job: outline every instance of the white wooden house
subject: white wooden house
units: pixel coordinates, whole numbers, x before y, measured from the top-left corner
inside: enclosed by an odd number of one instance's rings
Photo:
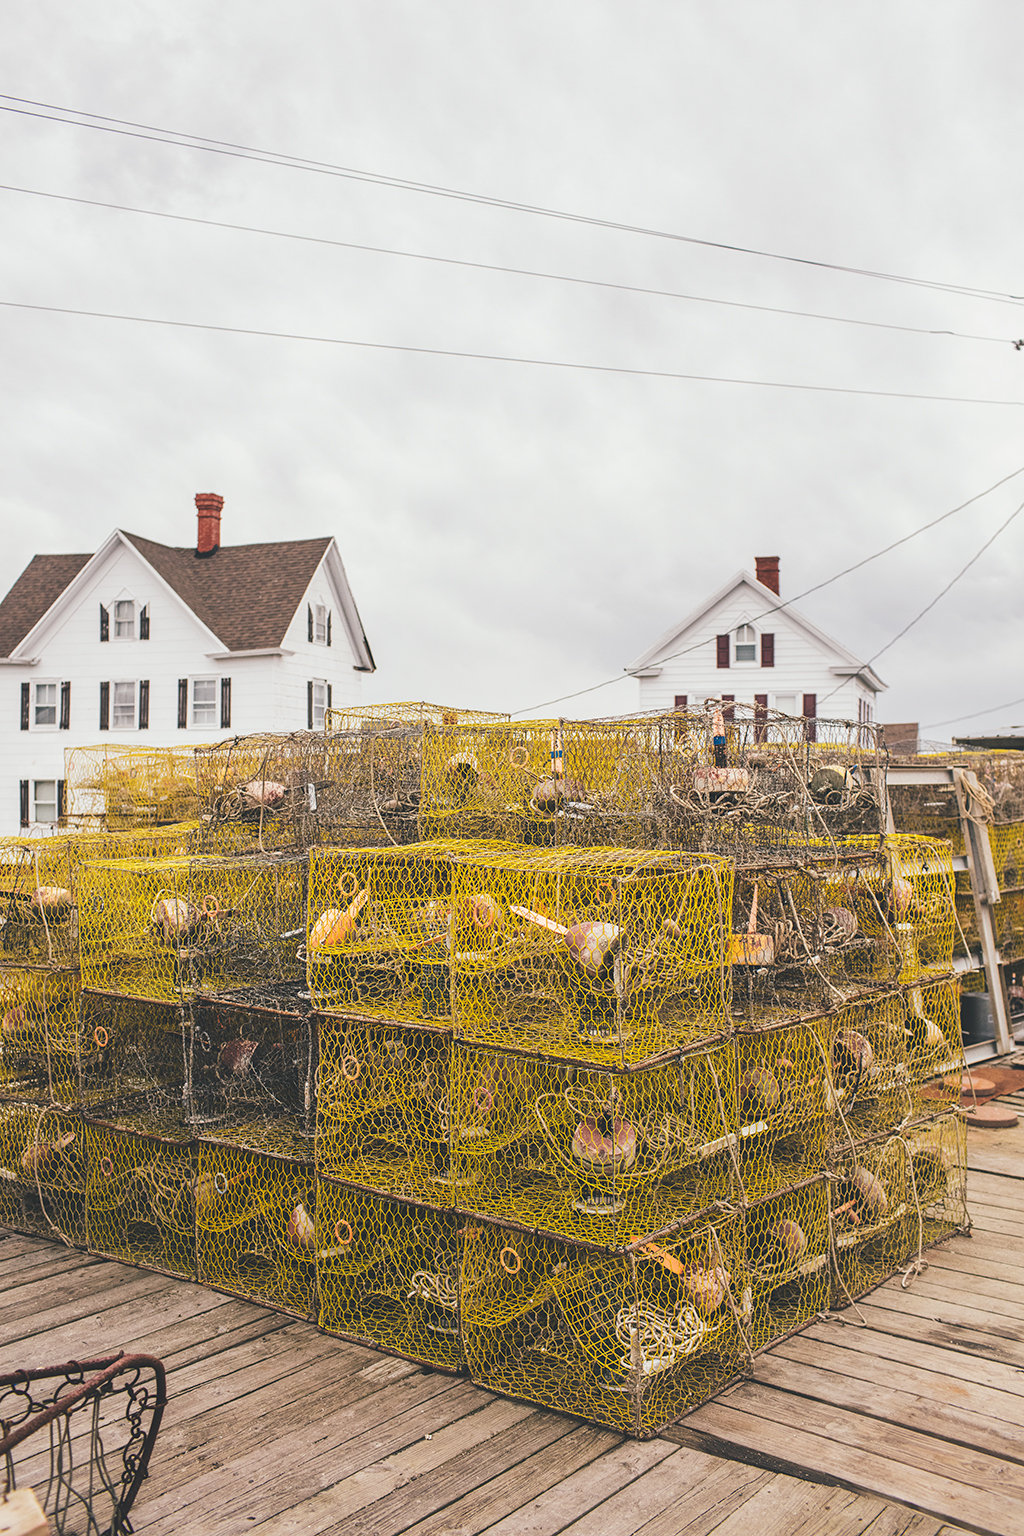
[[[639,680],[641,710],[701,709],[707,699],[741,702],[811,719],[818,717],[866,722],[875,719],[876,697],[886,686],[870,666],[791,607],[780,605],[778,556],[756,558],[756,574],[741,570],[694,612],[671,628],[647,651],[625,669]]]
[[[52,828],[63,808],[64,748],[107,741],[154,746],[210,741],[251,732],[322,728],[326,708],[359,702],[361,675],[375,666],[334,537],[221,547],[222,496],[200,492],[195,498],[199,532],[193,547],[172,547],[116,529],[94,555],[35,555],[0,604],[0,693],[5,721],[0,740],[0,834]]]

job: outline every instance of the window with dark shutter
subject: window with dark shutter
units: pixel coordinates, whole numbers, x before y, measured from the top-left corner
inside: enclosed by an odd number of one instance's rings
[[[755,740],[760,742],[765,740],[767,728],[768,694],[754,694],[754,732]]]
[[[806,741],[811,742],[816,742],[816,694],[806,692],[803,696],[803,706],[802,711],[805,723],[804,729]]]
[[[676,695],[674,698],[674,710],[684,711],[687,709],[688,695]]]
[[[761,636],[761,667],[766,668],[773,668],[775,664],[775,634],[763,632]]]
[[[177,726],[180,730],[186,728],[188,721],[188,681],[186,677],[178,680]]]
[[[28,731],[30,722],[30,684],[24,681],[21,685],[21,702],[20,729],[23,731]]]
[[[109,612],[107,608],[100,604],[100,633],[99,637],[101,642],[109,641],[110,635],[110,627]]]
[[[327,618],[327,634],[326,643],[329,648],[332,643],[332,616],[330,611],[328,611]]]
[[[308,629],[308,639],[309,643],[313,643],[314,637],[314,620],[312,606],[307,603]]]
[[[313,726],[314,694],[314,685],[312,681],[307,681],[307,729],[312,730]]]
[[[723,719],[725,723],[733,723],[735,718],[735,711],[733,707],[735,700],[735,696],[723,694],[721,697],[723,708]]]
[[[109,681],[100,682],[99,725],[100,730],[109,730],[110,708],[110,685]]]
[[[231,677],[222,677],[220,688],[220,727],[225,730],[231,727]]]
[[[138,698],[138,730],[149,729],[150,680],[140,680]]]
[[[148,604],[141,609],[139,617],[139,640],[150,640],[150,617]]]
[[[60,704],[59,729],[64,730],[70,729],[71,696],[71,681],[62,681],[60,692]]]
[[[332,684],[328,681],[326,692],[326,707],[328,711],[332,708]],[[328,723],[325,715],[324,725],[324,729],[327,729]]]
[[[29,797],[30,785],[28,780],[21,780],[19,785],[20,807],[20,826],[25,827],[29,825]]]
[[[721,634],[716,637],[716,664],[718,668],[728,668],[730,664],[730,636],[726,634]]]
[[[58,821],[62,826],[65,822],[66,816],[66,780],[60,778],[57,782],[57,811]]]

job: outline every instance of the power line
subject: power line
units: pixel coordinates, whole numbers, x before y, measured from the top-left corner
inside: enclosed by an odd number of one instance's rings
[[[261,226],[235,223],[0,183],[0,191],[210,228],[358,252],[381,255],[498,274],[518,276],[644,296],[656,297],[795,318],[800,318],[930,337],[943,337],[1010,346],[1024,351],[1024,342],[1013,338],[962,332],[944,328],[921,327],[818,312],[813,312],[577,276],[354,242]]]
[[[214,324],[0,299],[0,307],[121,322],[269,339],[293,341],[417,355],[505,363],[602,374],[661,379],[673,381],[715,383],[874,398],[1021,408],[1024,401],[981,397],[961,397],[771,380],[638,368],[563,360],[422,346]]]
[[[1024,296],[968,285],[959,285],[739,245],[459,189],[438,184],[427,183],[217,139],[0,93],[0,110],[14,114],[127,137],[345,179],[573,223],[782,262],[998,302],[1023,303]]]
[[[871,563],[922,534],[932,529],[991,494],[1024,472],[1022,465],[982,491],[916,529],[846,567],[833,575],[803,590],[792,597],[768,608],[753,617],[754,624],[783,610]],[[624,680],[630,673],[625,671],[616,676],[574,692],[538,703],[511,713],[524,714],[585,695]],[[709,643],[706,639],[663,656],[662,663],[695,652]]]
[[[957,717],[953,717],[939,722],[934,722],[921,726],[921,731],[936,729],[942,726],[978,718],[1008,709],[1024,702],[1024,695],[1013,700]]]

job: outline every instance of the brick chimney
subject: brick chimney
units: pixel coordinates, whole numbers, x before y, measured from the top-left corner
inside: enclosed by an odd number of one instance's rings
[[[755,556],[755,565],[756,577],[759,582],[778,596],[780,592],[779,572],[780,556]]]
[[[197,556],[209,556],[216,552],[220,545],[220,531],[221,513],[224,503],[224,497],[215,493],[196,493],[195,500],[198,517],[198,533],[196,551]]]

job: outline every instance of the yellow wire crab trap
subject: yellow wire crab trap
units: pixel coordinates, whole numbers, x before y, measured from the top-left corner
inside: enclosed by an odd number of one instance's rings
[[[198,1132],[258,1151],[283,1152],[297,1137],[311,1143],[315,1118],[316,1028],[300,983],[221,993],[199,993],[191,1005],[192,1026],[187,1037],[189,1050],[184,1100],[185,1116]]]
[[[83,992],[78,1023],[78,1062],[81,1103],[86,1114],[117,1122],[124,1116],[140,1127],[149,1116],[155,1130],[169,1121],[182,1124],[188,1025],[180,1007],[172,1003],[157,1004],[129,998]]]
[[[901,990],[906,1046],[906,1061],[911,1101],[909,1113],[913,1119],[927,1118],[946,1113],[958,1107],[965,1062],[960,1020],[960,986],[956,978]]]
[[[320,1328],[444,1370],[457,1371],[464,1365],[459,1304],[461,1223],[454,1213],[356,1191],[321,1175],[318,1181],[316,1235]]]
[[[840,1308],[875,1287],[905,1264],[917,1237],[916,1218],[908,1171],[911,1164],[911,1151],[901,1135],[870,1142],[847,1145],[839,1149],[829,1178],[831,1241],[834,1267],[832,1305]]]
[[[659,1065],[624,1071],[558,1064],[543,1058],[457,1043],[454,1050],[450,1105],[451,1173],[458,1209],[571,1239],[617,1247],[668,1228],[736,1194],[730,1148],[734,1144],[737,1109],[733,1050],[729,1044],[696,1050]]]
[[[241,1148],[199,1140],[195,1198],[197,1279],[214,1287],[309,1319],[316,1316],[316,1246],[315,1235],[316,1179],[311,1161],[298,1161],[258,1154]]]
[[[441,1206],[452,1205],[449,1148],[451,1136],[451,1042],[450,1033],[323,1016],[319,1020],[316,1123],[316,1159],[319,1172],[376,1190]]]
[[[268,857],[236,860],[212,858],[102,861],[85,866],[81,875],[80,935],[83,984],[91,989],[160,1001],[181,1001],[201,990],[222,990],[301,977],[301,967],[296,958],[303,928],[304,860]]]
[[[78,969],[53,970],[12,967],[0,969],[0,1098],[24,1102],[72,1105],[78,1103],[78,1076],[77,1053],[80,988]]]
[[[915,1205],[911,1218],[911,1239],[917,1241],[916,1215],[920,1206],[922,1246],[927,1246],[969,1226],[967,1203],[967,1125],[959,1113],[950,1113],[908,1128],[904,1134],[910,1157]]]
[[[1012,890],[1008,889],[1003,892],[1001,901],[992,906],[992,911],[996,940],[1003,963],[1024,959],[1024,889]]]
[[[753,1297],[753,1309],[750,1329],[752,1349],[760,1350],[804,1325],[830,1305],[832,1280],[829,1232],[829,1192],[826,1177],[821,1175],[750,1204],[745,1211],[747,1250]]]
[[[186,1133],[158,1135],[89,1122],[85,1127],[86,1155],[86,1215],[89,1251],[176,1276],[195,1278],[195,1230],[196,1150]]]
[[[948,846],[928,838],[905,834],[892,834],[885,839],[885,852],[891,871],[891,895],[894,933],[901,959],[899,981],[910,984],[925,978],[951,974],[956,933],[955,890],[951,852]]]
[[[252,851],[303,850],[318,844],[345,840],[343,833],[353,812],[343,779],[334,775],[337,744],[322,733],[296,732],[288,734],[257,734],[196,748],[196,776],[203,813],[203,848],[210,852],[228,852],[248,846]],[[358,841],[370,841],[366,832]]]
[[[468,1222],[463,1235],[462,1302],[465,1351],[473,1380],[484,1387],[569,1412],[634,1435],[649,1436],[716,1392],[737,1372],[743,1360],[752,1307],[742,1218],[733,1214],[639,1244],[625,1253],[610,1253],[489,1223]]]
[[[907,1016],[905,1000],[900,992],[892,989],[823,1016],[812,1025],[821,1044],[829,1072],[834,1119],[831,1132],[835,1146],[842,1147],[852,1138],[859,1140],[889,1132],[915,1113],[907,1060]]]
[[[813,1024],[794,1024],[761,1031],[740,1031],[735,1039],[738,1118],[736,1136],[736,1164],[745,1197],[753,1200],[806,1180],[824,1168],[831,1142],[832,1114],[827,1055]]]
[[[328,732],[358,731],[366,733],[406,726],[452,726],[462,723],[497,723],[509,720],[508,713],[468,709],[461,707],[441,705],[424,701],[398,701],[360,706],[347,706],[326,710],[325,727]]]
[[[53,1107],[0,1102],[0,1225],[33,1235],[59,1239],[73,1246],[85,1246],[85,1164],[82,1123],[77,1113]]]
[[[192,746],[153,747],[103,744],[66,749],[65,760],[69,823],[91,826],[100,825],[112,829],[194,820],[199,812]]]

